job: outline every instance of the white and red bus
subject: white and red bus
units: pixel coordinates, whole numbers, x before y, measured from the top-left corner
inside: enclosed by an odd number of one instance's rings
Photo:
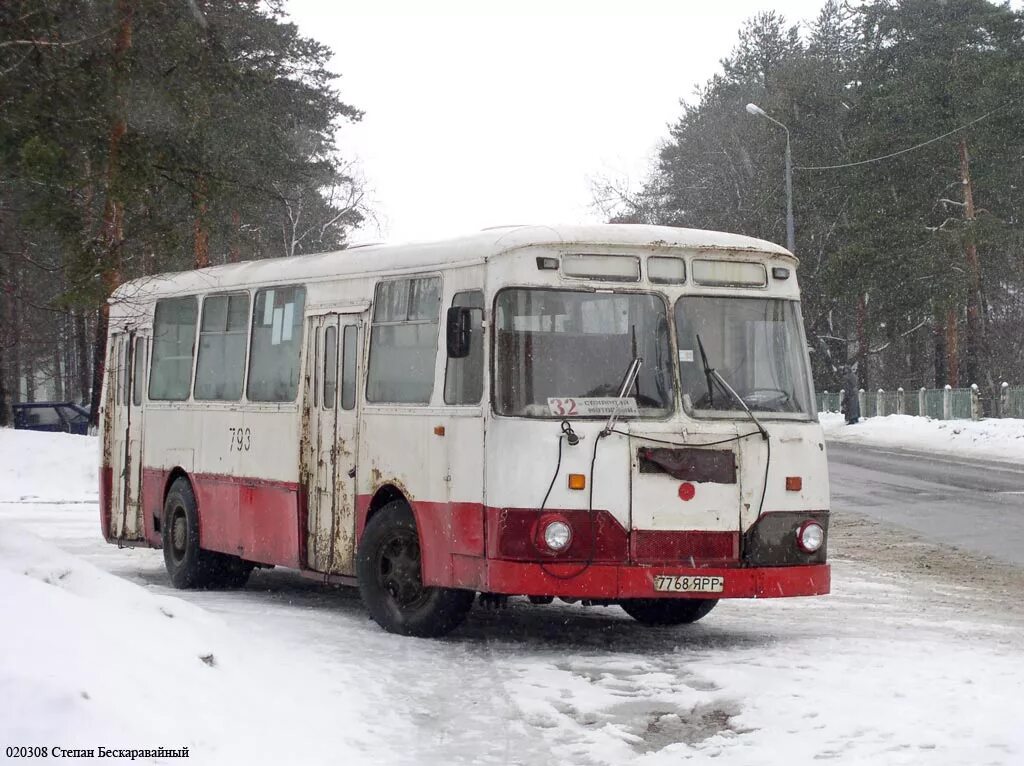
[[[371,615],[385,630],[412,635],[439,635],[459,624],[479,592],[491,599],[512,595],[617,604],[643,624],[681,624],[700,619],[721,599],[825,594],[831,585],[826,553],[829,493],[823,435],[816,414],[793,255],[775,244],[732,234],[636,225],[506,227],[434,243],[354,248],[338,252],[228,265],[131,281],[117,290],[112,299],[102,418],[101,523],[109,543],[161,547],[175,587],[240,586],[255,566],[284,566],[336,583],[357,585]]]

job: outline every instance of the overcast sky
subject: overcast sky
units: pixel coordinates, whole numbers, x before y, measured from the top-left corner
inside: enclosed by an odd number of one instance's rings
[[[359,161],[380,220],[354,236],[354,241],[427,239],[503,224],[601,221],[592,205],[591,180],[601,177],[629,178],[636,187],[681,110],[678,102],[711,76],[734,45],[741,22],[761,10],[777,9],[793,22],[813,19],[825,0],[716,0],[708,3],[689,0],[516,0],[512,2],[441,0],[414,3],[397,0],[289,0],[290,14],[303,33],[332,47],[343,100],[365,111],[363,122],[343,127],[338,145]]]

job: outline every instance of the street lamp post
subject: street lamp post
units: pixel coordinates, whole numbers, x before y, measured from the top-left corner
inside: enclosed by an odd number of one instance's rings
[[[787,248],[790,252],[795,254],[795,229],[793,212],[792,189],[792,168],[790,134],[788,127],[771,116],[758,106],[749,102],[746,106],[746,111],[751,115],[763,117],[782,128],[786,134],[785,169],[786,192],[787,198]]]

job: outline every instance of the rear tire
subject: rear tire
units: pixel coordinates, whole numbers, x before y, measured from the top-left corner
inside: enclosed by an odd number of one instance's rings
[[[639,623],[651,626],[668,626],[693,623],[707,615],[718,604],[718,599],[631,599],[618,602],[623,610]]]
[[[419,637],[436,637],[448,633],[463,621],[474,600],[474,591],[423,586],[419,539],[414,517],[403,501],[392,501],[375,514],[367,524],[359,544],[356,565],[360,595],[373,620],[388,632]]]
[[[172,485],[166,497],[161,528],[165,564],[173,587],[180,589],[205,588],[218,585],[222,580],[224,569],[221,554],[202,550],[199,545],[199,528],[197,504],[190,482],[185,477],[179,477]]]

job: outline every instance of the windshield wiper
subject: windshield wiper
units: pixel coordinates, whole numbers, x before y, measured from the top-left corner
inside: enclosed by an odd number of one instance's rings
[[[707,391],[709,404],[710,408],[714,408],[714,396],[713,392],[714,370],[709,365],[706,353],[699,334],[696,334],[696,338],[706,379]]]
[[[701,355],[708,386],[709,402],[713,407],[712,380],[717,381],[726,392],[733,397],[754,423],[760,432],[764,440],[768,440],[769,436],[767,431],[752,412],[745,402],[718,371],[710,366],[699,333],[696,338]]]
[[[638,356],[634,356],[625,374],[616,402],[603,431],[606,434],[610,433],[617,419],[619,410],[626,393],[631,390],[636,380],[643,362],[642,358]]]

